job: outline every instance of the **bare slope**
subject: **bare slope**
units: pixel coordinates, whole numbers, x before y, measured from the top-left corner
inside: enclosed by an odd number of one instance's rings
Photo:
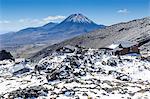
[[[138,19],[127,22],[117,24],[109,26],[104,29],[100,29],[90,33],[79,36],[76,37],[62,42],[48,47],[40,51],[31,57],[32,60],[38,60],[50,54],[52,54],[50,53],[58,48],[69,44],[70,45],[79,45],[84,46],[88,48],[98,48],[106,46],[113,43],[115,41],[121,40],[125,40],[143,42],[142,50],[148,50],[146,49],[150,48],[149,39],[150,41],[150,17],[145,17],[147,18]],[[149,42],[144,42],[142,41],[146,41],[146,40]]]

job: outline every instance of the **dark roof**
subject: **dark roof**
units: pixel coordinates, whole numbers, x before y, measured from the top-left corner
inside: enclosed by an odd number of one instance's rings
[[[119,41],[121,42],[117,42],[124,48],[126,48],[131,47],[138,44],[137,43],[137,42],[125,41]]]
[[[138,44],[137,42],[125,41],[117,41],[115,42],[108,47],[109,48],[113,49],[120,48],[120,47],[123,48],[128,48]]]

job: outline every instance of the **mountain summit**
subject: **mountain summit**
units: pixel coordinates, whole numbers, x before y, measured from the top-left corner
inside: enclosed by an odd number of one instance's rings
[[[103,28],[106,26],[102,25],[99,25],[95,23],[91,20],[89,19],[85,16],[79,13],[77,14],[73,14],[68,17],[63,21],[59,24],[55,26],[52,30],[53,31],[59,31],[57,30],[61,31],[61,34],[64,30],[65,34],[67,30],[68,31],[67,34],[69,33],[69,35],[77,35],[82,33],[86,33],[94,30],[99,28]]]
[[[83,23],[88,23],[86,24],[94,23],[94,22],[83,15],[79,13],[77,14],[73,14],[69,16],[69,17],[64,20],[64,21],[69,22]]]

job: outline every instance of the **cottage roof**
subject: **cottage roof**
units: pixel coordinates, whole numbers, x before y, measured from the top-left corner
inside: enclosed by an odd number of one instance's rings
[[[108,48],[113,49],[117,48],[119,45],[120,44],[110,44],[112,45],[108,46]]]
[[[115,42],[109,46],[108,47],[108,48],[115,49],[120,47],[120,46],[124,48],[127,48],[133,46],[137,44],[137,42],[125,41],[119,41]]]
[[[118,41],[117,43],[121,45],[121,46],[125,48],[133,46],[137,44],[137,42],[125,41]]]

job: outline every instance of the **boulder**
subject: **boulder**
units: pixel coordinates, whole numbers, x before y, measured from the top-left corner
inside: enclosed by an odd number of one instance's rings
[[[1,50],[0,53],[0,61],[4,60],[8,60],[9,59],[14,61],[14,59],[10,52],[8,52],[5,50]]]
[[[128,75],[115,71],[111,70],[113,71],[110,71],[107,73],[112,75],[117,79],[123,81],[131,81],[132,80],[131,77],[128,76]]]

